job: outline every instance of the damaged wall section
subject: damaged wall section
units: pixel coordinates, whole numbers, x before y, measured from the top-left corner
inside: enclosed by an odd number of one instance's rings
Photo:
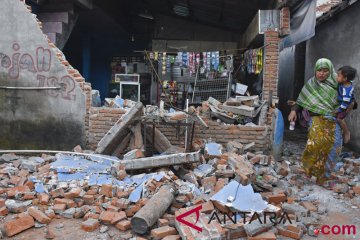
[[[96,107],[92,107],[90,111],[90,117],[88,141],[88,147],[93,150],[97,149],[97,145],[100,141],[105,135],[115,124],[122,116],[122,115],[126,113],[127,110],[118,108]]]
[[[209,139],[225,146],[228,142],[233,141],[239,142],[244,145],[254,142],[255,143],[254,150],[261,151],[268,151],[270,146],[270,130],[269,126],[256,126],[228,125],[224,125],[216,121],[208,120],[204,120],[209,127],[210,128],[206,128],[197,124],[195,128],[195,132],[194,135],[196,144],[196,139]],[[174,127],[168,126],[157,126],[161,131],[171,142],[174,145],[182,147],[184,146],[184,134],[180,134],[179,139],[176,135],[176,130],[174,130]],[[180,133],[183,131],[184,127],[180,128]]]
[[[3,0],[0,15],[1,22],[0,29],[1,34],[0,49],[0,126],[0,146],[4,149],[69,149],[78,144],[84,145],[86,139],[85,135],[88,123],[87,117],[90,106],[89,98],[86,101],[86,95],[90,96],[91,88],[76,70],[71,68],[60,51],[51,43],[47,39],[40,29],[41,23],[37,22],[36,16],[31,14],[23,2],[11,0]],[[55,87],[56,89],[45,89],[49,87]],[[28,90],[29,86],[36,90]]]

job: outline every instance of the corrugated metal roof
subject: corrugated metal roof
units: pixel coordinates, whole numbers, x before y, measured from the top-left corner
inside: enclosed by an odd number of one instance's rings
[[[331,8],[341,3],[343,1],[341,0],[317,0],[317,5],[316,14],[317,18],[328,12]]]

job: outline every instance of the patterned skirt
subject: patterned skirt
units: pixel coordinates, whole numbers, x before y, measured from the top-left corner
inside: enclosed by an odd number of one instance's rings
[[[329,178],[334,169],[336,164],[339,160],[339,154],[341,153],[342,145],[342,138],[341,129],[339,125],[334,117],[316,116],[312,116],[310,122],[307,142],[302,158],[302,165],[307,175],[316,177],[318,183],[322,183]]]

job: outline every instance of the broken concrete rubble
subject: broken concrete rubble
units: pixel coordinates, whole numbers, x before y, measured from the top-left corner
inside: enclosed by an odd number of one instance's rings
[[[129,132],[130,131],[129,126],[135,121],[136,117],[142,116],[142,112],[143,106],[141,102],[138,102],[138,103],[122,116],[118,121],[101,140],[98,144],[98,148],[96,150],[97,153],[108,154],[112,154],[115,150],[117,145]]]
[[[299,239],[309,236],[308,232],[328,214],[328,210],[319,201],[317,190],[309,189],[297,161],[287,160],[278,162],[265,152],[246,150],[240,145],[233,142],[219,154],[202,156],[201,151],[193,153],[180,153],[143,158],[124,160],[108,156],[81,156],[58,154],[51,158],[44,157],[39,167],[18,171],[22,161],[28,162],[30,158],[16,155],[2,157],[2,159],[15,159],[4,162],[2,166],[0,193],[0,214],[8,220],[6,235],[13,236],[35,226],[39,227],[45,224],[52,225],[58,218],[64,221],[82,221],[80,229],[103,234],[119,234],[131,238],[138,239],[139,228],[147,230],[143,238],[166,239],[190,238],[201,239],[236,239],[240,238],[257,239],[274,239],[284,237]],[[357,177],[347,174],[356,172],[358,167],[356,159],[347,159],[344,163],[338,187],[333,189],[334,197],[344,201],[351,198],[356,199],[359,193],[359,182]],[[273,212],[279,217],[285,211],[293,222],[275,226],[271,224],[259,224],[256,219],[250,223],[251,216],[256,211],[262,219],[265,211]],[[178,216],[198,206],[202,206],[196,226],[203,228],[201,233],[176,220]],[[194,213],[183,219],[195,223],[197,218]],[[235,213],[241,211],[252,212],[243,218]],[[136,221],[141,214],[145,222],[140,224]],[[152,203],[161,195],[161,205]],[[175,191],[164,190],[170,183]],[[156,172],[148,173],[150,168],[156,169]],[[21,228],[13,228],[17,224],[23,224]],[[220,221],[215,217],[214,212],[218,214]],[[236,223],[231,222],[238,215]],[[351,206],[357,207],[355,200]],[[16,214],[21,217],[11,219]],[[14,174],[23,180],[14,178]]]
[[[175,191],[170,185],[166,185],[161,187],[159,191],[150,199],[148,203],[135,214],[131,221],[132,228],[134,232],[142,234],[146,233],[153,225],[166,211],[174,200]],[[175,234],[176,232],[172,233]]]

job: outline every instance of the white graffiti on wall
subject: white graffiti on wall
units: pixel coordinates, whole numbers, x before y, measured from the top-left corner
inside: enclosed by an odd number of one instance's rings
[[[17,42],[12,45],[13,53],[11,57],[5,54],[0,52],[0,67],[7,69],[7,72],[10,79],[18,80],[20,76],[20,72],[26,71],[36,75],[36,79],[37,79],[39,83],[39,87],[61,87],[60,91],[54,90],[48,90],[47,93],[49,96],[56,97],[60,97],[66,100],[75,100],[76,95],[74,93],[75,88],[76,84],[72,77],[68,75],[63,76],[59,78],[54,76],[50,76],[46,77],[45,74],[51,70],[51,57],[52,57],[50,49],[48,49],[41,47],[36,48],[36,52],[33,57],[30,53],[24,52],[20,53],[20,46]]]

